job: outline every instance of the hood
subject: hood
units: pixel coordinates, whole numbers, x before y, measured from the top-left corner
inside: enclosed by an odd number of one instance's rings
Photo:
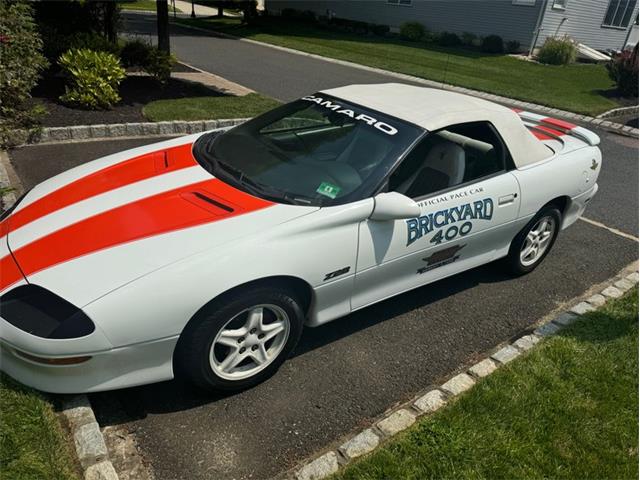
[[[179,145],[175,140],[121,153],[100,159],[64,173],[35,187],[2,222],[1,230],[11,255],[27,282],[45,287],[80,307],[121,286],[164,266],[199,252],[257,232],[313,211],[318,208],[278,204],[247,194],[213,177],[197,163],[192,154],[193,138],[185,137]],[[10,288],[0,279],[0,291]]]

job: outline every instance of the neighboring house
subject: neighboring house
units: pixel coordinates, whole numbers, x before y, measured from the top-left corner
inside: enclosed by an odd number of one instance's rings
[[[332,16],[371,23],[388,25],[396,32],[405,21],[420,21],[429,30],[435,32],[447,31],[459,34],[470,32],[480,36],[499,34],[505,41],[512,40],[519,41],[522,50],[542,45],[547,37],[569,35],[578,41],[598,50],[620,50],[626,45],[633,24],[638,14],[638,0],[264,0],[268,12],[277,14],[286,8],[312,11],[321,16]]]

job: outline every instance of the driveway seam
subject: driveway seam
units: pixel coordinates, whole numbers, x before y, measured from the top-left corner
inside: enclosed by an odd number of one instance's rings
[[[534,323],[525,334],[510,343],[498,345],[480,361],[449,378],[440,386],[427,388],[411,400],[389,410],[380,418],[376,419],[363,429],[343,440],[340,445],[302,462],[296,467],[273,478],[279,479],[312,480],[321,480],[334,474],[354,460],[379,448],[382,444],[411,427],[419,417],[429,415],[449,403],[468,390],[472,389],[481,378],[490,375],[498,369],[532,349],[547,337],[558,334],[562,329],[578,320],[582,314],[587,313],[604,304],[606,300],[620,297],[638,283],[638,262],[635,261],[625,267],[613,277],[597,286],[599,293],[593,294],[595,286],[591,287],[580,296],[565,304],[572,306],[549,319],[547,315]],[[382,423],[385,427],[379,428]]]
[[[633,235],[624,232],[615,228],[606,225],[600,222],[586,218],[587,217],[580,217],[579,219],[587,223],[592,225],[606,230],[614,234],[633,241],[639,242],[639,238]]]
[[[585,123],[596,125],[603,129],[629,137],[638,138],[640,130],[618,123],[612,122],[599,118],[575,113],[485,92],[423,78],[415,76],[364,65],[353,62],[331,58],[290,48],[249,39],[207,29],[171,21],[176,25],[186,28],[208,33],[209,35],[232,39],[274,49],[293,54],[325,61],[331,63],[358,69],[424,85],[433,88],[457,92],[491,101],[508,105],[515,108],[538,111],[547,115],[551,115]]]

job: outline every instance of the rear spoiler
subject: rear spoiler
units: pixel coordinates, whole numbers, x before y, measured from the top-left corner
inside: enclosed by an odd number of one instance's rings
[[[563,135],[569,135],[579,139],[591,146],[596,146],[600,144],[600,139],[598,135],[591,131],[566,121],[561,120],[548,117],[542,115],[516,109],[513,109],[520,117],[524,122],[531,123],[532,128],[539,131],[543,135],[549,134],[552,137],[559,137]]]

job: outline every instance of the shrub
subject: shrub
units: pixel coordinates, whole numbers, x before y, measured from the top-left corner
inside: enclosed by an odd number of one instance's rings
[[[490,35],[484,38],[483,38],[481,46],[482,51],[489,53],[504,53],[504,48],[503,41],[501,37],[497,35]]]
[[[473,46],[475,41],[478,37],[476,35],[470,32],[463,32],[461,38],[462,44],[463,44],[467,46]]]
[[[365,22],[353,20],[337,17],[333,17],[329,20],[329,24],[335,27],[359,33],[366,33],[369,31],[370,25]]]
[[[387,35],[390,31],[390,27],[387,25],[379,24],[375,24],[377,25],[370,25],[370,31],[376,35],[383,36]]]
[[[462,43],[460,38],[457,34],[449,32],[442,32],[439,36],[437,41],[440,46],[450,47],[454,47],[458,46]]]
[[[146,62],[143,66],[144,70],[155,78],[159,83],[164,84],[169,80],[172,68],[177,61],[174,55],[162,51],[157,48],[151,48],[147,57]]]
[[[560,65],[566,65],[575,61],[576,55],[576,47],[573,41],[569,37],[557,38],[550,38],[552,37],[546,39],[545,43],[540,49],[538,53],[538,61],[543,64]]]
[[[33,2],[35,16],[44,44],[44,54],[54,65],[61,54],[72,48],[88,48],[94,50],[117,53],[116,30],[119,19],[119,6],[118,2],[87,1],[83,0],[58,2],[42,1]]]
[[[420,41],[425,37],[426,31],[425,27],[421,23],[412,21],[403,23],[400,28],[400,36],[408,40],[413,41]]]
[[[520,42],[518,41],[513,40],[506,42],[505,48],[508,53],[518,53],[520,50]]]
[[[63,102],[91,109],[108,108],[120,100],[117,89],[120,82],[125,76],[125,70],[120,66],[117,56],[107,52],[98,52],[87,49],[72,49],[62,54],[58,62],[68,79],[69,84],[65,87],[66,93],[60,97]]]
[[[623,96],[637,97],[639,85],[638,71],[639,67],[638,60],[638,43],[632,51],[626,50],[613,56],[610,62],[606,65],[610,78],[616,82],[619,91]]]
[[[298,21],[310,23],[314,23],[318,20],[316,15],[313,11],[307,10],[301,11],[296,9],[290,8],[286,8],[281,11],[281,17],[291,19]]]
[[[123,66],[128,67],[138,66],[143,67],[146,65],[150,50],[153,49],[151,45],[139,39],[127,41],[123,46],[120,52],[120,56]]]
[[[14,138],[12,131],[16,129],[26,129],[33,128],[37,123],[38,118],[43,112],[42,108],[30,107],[28,103],[31,89],[36,85],[41,71],[46,67],[47,63],[41,52],[43,45],[32,16],[32,8],[29,2],[25,1],[7,2],[3,0],[0,4],[0,69],[0,145],[9,146]]]

